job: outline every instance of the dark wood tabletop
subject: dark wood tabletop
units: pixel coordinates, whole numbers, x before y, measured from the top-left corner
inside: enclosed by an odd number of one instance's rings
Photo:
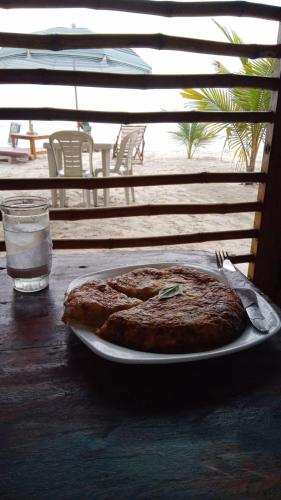
[[[36,294],[23,294],[13,291],[10,279],[6,276],[5,259],[0,259],[1,271],[0,310],[1,396],[0,497],[10,499],[195,499],[281,499],[281,337],[280,333],[257,346],[236,354],[203,361],[173,365],[125,365],[106,361],[89,350],[61,320],[65,290],[72,279],[83,274],[114,267],[163,261],[215,266],[214,256],[209,253],[138,251],[110,251],[54,256],[49,288]]]

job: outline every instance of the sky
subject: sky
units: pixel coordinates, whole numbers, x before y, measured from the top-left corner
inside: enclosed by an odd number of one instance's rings
[[[85,27],[96,33],[162,33],[170,35],[224,41],[224,36],[210,18],[164,18],[157,16],[153,16],[86,9],[2,9],[0,19],[0,31],[30,33],[58,26],[70,27],[74,22],[77,27]],[[174,110],[183,110],[185,104],[184,100],[180,95],[180,89],[172,90],[112,90],[80,88],[78,92],[79,108],[84,109],[145,111]],[[234,72],[239,66],[237,58],[230,58],[173,51],[162,51],[151,49],[136,49],[137,53],[151,66],[153,74],[202,73],[214,73],[213,62],[216,58],[223,62]],[[0,106],[27,106],[74,107],[74,91],[72,87],[2,85],[0,93]],[[237,31],[245,43],[252,43],[273,44],[277,42],[278,22],[246,18],[224,17],[218,17],[215,19],[228,28]],[[96,130],[97,140],[108,140],[115,135],[117,125],[108,127],[100,125]],[[54,129],[54,123],[40,123],[40,132],[46,132]],[[281,0],[264,0],[258,3],[280,6]],[[150,128],[156,138],[159,127],[151,125]],[[8,123],[2,124],[2,130]],[[169,125],[170,129],[175,127]]]

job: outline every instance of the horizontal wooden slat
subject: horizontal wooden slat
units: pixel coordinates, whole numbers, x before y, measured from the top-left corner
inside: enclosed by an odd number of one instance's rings
[[[248,262],[255,262],[255,258],[254,254],[250,254],[252,253],[248,254],[241,254],[235,255],[231,254],[231,261],[235,264],[243,263]]]
[[[227,183],[266,182],[266,174],[263,172],[255,172],[251,173],[243,172],[227,172],[223,173],[209,172],[203,172],[194,174],[175,174],[132,176],[106,177],[62,178],[64,177],[42,178],[0,178],[0,190],[4,191],[19,190],[39,190],[59,188],[70,189],[89,189],[112,188],[117,187],[171,185],[182,184]]]
[[[134,47],[149,48],[161,50],[175,50],[209,54],[234,56],[237,57],[246,57],[254,59],[264,57],[273,57],[277,58],[281,56],[281,45],[245,44],[232,44],[228,42],[220,42],[190,38],[165,35],[161,33],[143,34],[99,34],[79,35],[49,34],[43,35],[0,32],[0,46],[35,49],[46,49],[56,51],[74,49],[97,48],[112,48],[116,47],[129,48]]]
[[[252,254],[239,254],[235,255],[231,254],[231,261],[235,264],[251,262],[254,262],[255,260],[255,256]],[[0,251],[5,251],[5,245],[4,241],[1,241],[0,239]]]
[[[84,249],[93,248],[100,249],[105,248],[109,249],[116,248],[122,248],[126,247],[130,248],[150,246],[172,245],[194,243],[200,243],[210,241],[216,241],[242,239],[249,239],[258,236],[258,230],[254,229],[246,229],[242,230],[238,230],[211,232],[185,234],[167,235],[150,237],[128,238],[116,238],[112,239],[108,238],[82,239],[54,239],[53,242],[54,249]],[[4,251],[5,247],[4,242],[0,240],[0,251]]]
[[[241,1],[229,1],[223,2],[219,1],[201,2],[156,1],[142,0],[79,0],[79,6],[76,0],[0,0],[0,8],[10,9],[21,8],[75,8],[79,7],[100,10],[124,11],[128,12],[155,15],[167,17],[183,17],[188,16],[192,17],[217,16],[224,16],[255,17],[272,20],[281,20],[281,9],[280,7]]]
[[[257,123],[273,123],[275,119],[275,112],[216,112],[186,111],[168,112],[164,111],[158,112],[110,112],[83,110],[52,108],[24,108],[2,107],[0,110],[0,120],[40,120],[47,121],[84,121],[100,123],[115,123],[119,124],[142,123],[177,123],[181,122],[226,123],[242,123],[246,122]]]
[[[78,240],[72,239],[67,240],[65,239],[55,240],[54,245],[54,249],[67,248],[64,244],[69,244],[69,248],[104,248],[141,247],[147,246],[170,245],[180,244],[195,243],[210,241],[216,241],[236,239],[246,239],[256,237],[258,236],[258,231],[254,229],[243,230],[238,230],[200,233],[168,235],[150,237],[130,238],[121,238],[111,239],[107,238],[101,239]]]
[[[69,71],[38,69],[0,69],[0,84],[29,84],[52,85],[90,87],[130,88],[135,89],[173,89],[198,87],[211,88],[228,88],[235,87],[258,88],[277,90],[279,85],[279,78],[260,77],[229,74],[225,75],[218,74],[190,75],[145,75],[103,73],[84,71]]]
[[[82,208],[72,209],[65,208],[61,209],[50,209],[50,220],[72,220],[91,219],[114,218],[123,217],[146,216],[182,214],[221,214],[234,213],[257,212],[262,210],[262,202],[245,202],[244,203],[196,204],[168,204],[162,205],[158,204],[117,207]]]

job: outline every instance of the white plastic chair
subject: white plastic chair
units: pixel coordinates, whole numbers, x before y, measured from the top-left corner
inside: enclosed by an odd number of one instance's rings
[[[130,133],[138,129],[138,134],[134,149],[133,156],[133,163],[143,163],[144,149],[145,143],[144,136],[146,128],[146,125],[121,125],[118,134],[116,141],[113,147],[113,154],[112,158],[115,158],[117,155],[123,138]],[[125,149],[124,156],[128,153]]]
[[[84,132],[65,130],[67,131],[58,131],[49,136],[49,141],[52,151],[53,160],[54,160],[56,168],[56,173],[58,176],[71,177],[89,177],[93,175],[93,166],[92,162],[93,148],[93,138]],[[85,205],[90,206],[90,190],[83,190],[83,201]],[[83,158],[82,153],[86,144],[87,148],[88,164],[88,168],[87,170],[83,164]],[[59,189],[60,204],[61,208],[65,206],[65,189]],[[56,192],[52,192],[52,198],[55,202],[57,197]]]
[[[114,166],[110,167],[110,175],[133,175],[133,154],[137,138],[138,138],[138,129],[125,136],[122,140],[119,148]],[[130,190],[131,192],[132,201],[135,202],[135,198],[134,187],[124,187],[125,194],[126,204],[130,204]],[[97,190],[93,190],[94,201],[94,205],[97,206]],[[94,176],[98,176],[102,171],[101,167],[94,170]]]
[[[49,172],[49,177],[57,177],[59,171],[62,171],[62,152],[60,147],[58,143],[54,143],[52,148],[49,142],[42,144],[47,151],[48,164]],[[52,207],[57,207],[59,198],[59,189],[52,189],[51,192],[52,203]]]

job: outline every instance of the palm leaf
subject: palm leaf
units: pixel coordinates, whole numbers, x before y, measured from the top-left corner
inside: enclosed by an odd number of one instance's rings
[[[214,62],[213,60],[213,65],[215,69],[218,74],[227,74],[231,73],[225,65],[219,61],[215,60]]]
[[[242,39],[235,31],[231,30],[231,32],[230,32],[222,25],[217,21],[213,19],[212,18],[213,21],[216,25],[222,32],[230,43],[237,44],[242,44],[244,43]],[[241,56],[240,59],[242,66],[246,65],[248,60],[246,57]]]
[[[272,91],[265,89],[240,88],[222,89],[199,89],[183,89],[182,96],[193,103],[187,106],[203,111],[268,111],[270,106]],[[226,133],[224,148],[227,146],[233,151],[238,164],[246,163],[246,168],[252,167],[257,155],[258,150],[265,137],[266,129],[266,124],[262,123],[229,123],[217,124],[210,124],[208,128],[214,133],[218,134],[224,129]],[[273,75],[275,70],[276,65],[275,60],[268,58],[262,58],[254,61],[244,57],[240,57],[241,68],[238,74],[253,76],[262,76],[269,77]],[[235,31],[229,30],[216,21],[212,20],[224,35],[229,42],[235,44],[242,44],[243,40]],[[224,74],[229,73],[228,68],[219,61],[214,61],[214,65],[217,73]]]
[[[200,147],[205,147],[210,141],[214,139],[217,135],[214,131],[212,131],[208,124],[202,123],[192,122],[194,123],[182,123],[178,124],[178,130],[176,131],[170,132],[178,143],[184,144],[186,148],[188,158],[192,158],[196,150]]]

